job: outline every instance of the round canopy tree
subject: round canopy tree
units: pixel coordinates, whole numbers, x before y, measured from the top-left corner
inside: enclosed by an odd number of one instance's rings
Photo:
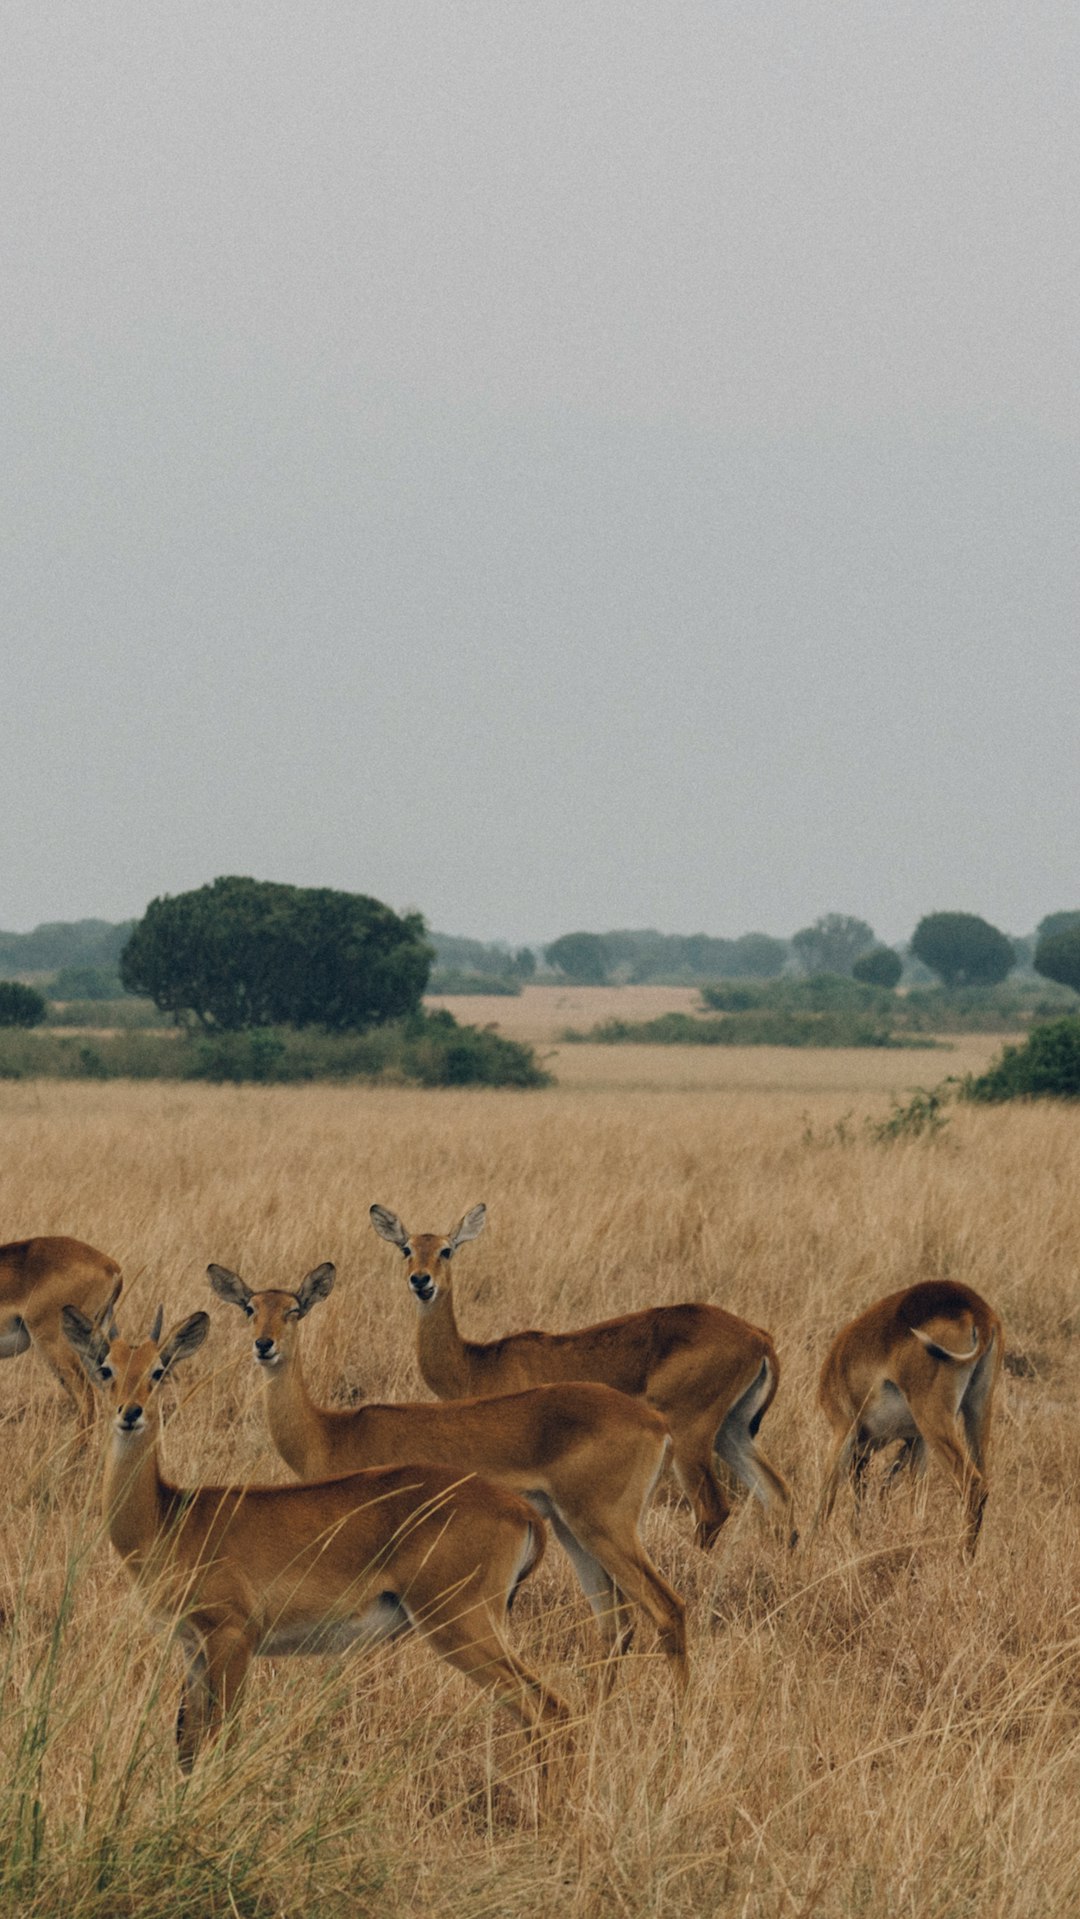
[[[548,964],[563,972],[567,979],[577,984],[602,984],[607,980],[610,960],[603,936],[585,932],[563,935],[544,948],[544,956]]]
[[[940,912],[925,916],[919,921],[911,940],[911,951],[950,988],[966,985],[990,985],[1000,983],[1014,967],[1016,957],[1012,943],[1006,935],[980,916],[963,912]]]
[[[902,971],[901,957],[891,948],[879,945],[855,960],[852,967],[852,975],[858,981],[865,984],[892,989],[898,984]]]
[[[425,987],[432,958],[420,914],[400,916],[374,898],[326,889],[304,888],[227,876],[185,894],[153,900],[132,934],[121,956],[121,977],[129,990],[149,994],[163,1011],[193,1014],[205,1027],[234,1030],[271,1024],[318,1025],[332,1031],[359,1031],[416,1010]]]
[[[1042,976],[1080,992],[1080,921],[1039,938],[1033,961],[1034,969]]]

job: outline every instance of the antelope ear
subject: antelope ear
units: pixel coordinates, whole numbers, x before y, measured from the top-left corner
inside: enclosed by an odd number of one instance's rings
[[[164,1371],[180,1360],[188,1358],[203,1344],[210,1327],[209,1314],[200,1311],[191,1315],[172,1330],[159,1352],[158,1364]]]
[[[122,1276],[118,1276],[106,1301],[94,1317],[93,1324],[96,1329],[107,1328],[109,1337],[114,1339],[117,1335],[114,1317],[114,1309],[122,1291],[123,1283]]]
[[[408,1236],[401,1221],[394,1213],[379,1205],[371,1205],[370,1210],[370,1217],[374,1229],[379,1236],[402,1249],[408,1244]]]
[[[453,1252],[459,1245],[477,1238],[483,1230],[486,1222],[486,1207],[484,1203],[479,1203],[468,1211],[448,1238],[448,1244]]]
[[[101,1384],[97,1370],[109,1349],[108,1343],[97,1324],[89,1319],[78,1309],[66,1304],[61,1310],[60,1316],[63,1333],[78,1355],[84,1367],[95,1384]]]
[[[211,1287],[215,1294],[223,1300],[244,1309],[252,1297],[252,1291],[237,1274],[219,1265],[211,1264],[206,1268]]]
[[[318,1301],[327,1297],[333,1288],[336,1277],[336,1269],[332,1263],[326,1261],[306,1275],[297,1293],[299,1318],[305,1316]]]

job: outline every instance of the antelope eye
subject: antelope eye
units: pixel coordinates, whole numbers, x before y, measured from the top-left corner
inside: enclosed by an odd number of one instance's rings
[[[159,1366],[152,1369],[150,1377],[153,1382],[158,1382],[164,1377],[166,1369],[164,1366]]]
[[[401,1248],[402,1253],[405,1258],[408,1259],[412,1258],[411,1248],[407,1245]]]
[[[248,1318],[254,1317],[254,1309],[249,1302],[245,1301],[243,1304],[243,1311]]]
[[[451,1256],[451,1249],[448,1247],[444,1247],[440,1249],[439,1258],[443,1260],[449,1260]]]
[[[99,1377],[104,1381],[110,1381],[114,1376],[113,1370],[109,1364],[103,1361],[98,1365],[98,1371]]]

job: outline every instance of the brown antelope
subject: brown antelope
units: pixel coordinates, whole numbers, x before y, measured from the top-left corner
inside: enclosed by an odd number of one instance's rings
[[[173,1368],[203,1345],[210,1318],[200,1311],[183,1320],[162,1341],[160,1308],[149,1336],[133,1346],[116,1332],[109,1307],[94,1321],[70,1306],[63,1310],[63,1330],[113,1413],[103,1481],[103,1510],[109,1534],[154,1621],[180,1636],[187,1665],[177,1731],[180,1764],[189,1771],[203,1739],[215,1735],[237,1700],[253,1656],[342,1651],[354,1643],[373,1645],[416,1628],[439,1655],[505,1704],[533,1737],[564,1722],[563,1703],[509,1649],[502,1631],[507,1607],[519,1583],[536,1567],[544,1547],[544,1527],[530,1508],[515,1495],[442,1467],[378,1468],[314,1486],[177,1487],[162,1477],[159,1466],[160,1386]]]
[[[482,1203],[472,1208],[449,1234],[409,1234],[395,1214],[376,1204],[370,1210],[374,1230],[404,1254],[408,1282],[418,1306],[418,1359],[425,1382],[440,1398],[508,1392],[553,1382],[598,1381],[645,1400],[664,1417],[672,1435],[672,1467],[696,1514],[696,1543],[708,1548],[728,1516],[731,1507],[714,1470],[714,1452],[759,1500],[786,1533],[790,1533],[791,1496],[787,1484],[754,1444],[759,1426],[775,1395],[780,1372],[769,1334],[716,1306],[696,1303],[645,1309],[567,1333],[523,1331],[486,1344],[464,1341],[458,1329],[453,1306],[450,1266],[457,1247],[482,1233],[487,1211]]]
[[[0,1360],[14,1357],[33,1345],[60,1381],[74,1403],[83,1428],[93,1423],[94,1393],[80,1365],[62,1335],[60,1317],[63,1305],[71,1302],[92,1317],[104,1304],[121,1272],[117,1261],[74,1238],[45,1236],[0,1245]]]
[[[819,1401],[834,1431],[835,1447],[819,1506],[822,1519],[830,1516],[842,1475],[851,1474],[857,1505],[861,1497],[866,1467],[873,1452],[897,1440],[902,1446],[886,1477],[891,1480],[904,1469],[923,1474],[929,1449],[955,1481],[963,1500],[966,1525],[965,1552],[969,1558],[975,1551],[987,1496],[986,1451],[993,1396],[1003,1359],[1003,1329],[998,1317],[978,1294],[962,1283],[928,1280],[883,1298],[839,1331],[824,1362],[819,1388]]]
[[[220,1298],[239,1307],[251,1322],[255,1360],[265,1373],[268,1422],[276,1449],[292,1470],[306,1480],[372,1466],[423,1461],[448,1464],[521,1494],[549,1520],[570,1557],[611,1654],[626,1650],[633,1632],[625,1599],[634,1599],[652,1619],[680,1689],[686,1682],[685,1606],[654,1565],[640,1537],[639,1524],[671,1445],[665,1422],[648,1407],[600,1384],[551,1385],[506,1395],[445,1403],[369,1404],[342,1411],[317,1407],[309,1396],[301,1364],[299,1323],[333,1288],[336,1268],[328,1262],[309,1272],[295,1293],[281,1290],[252,1291],[238,1275],[216,1264],[207,1268],[212,1287]]]

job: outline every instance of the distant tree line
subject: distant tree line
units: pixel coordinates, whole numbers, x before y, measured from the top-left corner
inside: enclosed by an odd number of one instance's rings
[[[676,936],[649,929],[569,932],[540,949],[429,932],[415,915],[412,933],[400,936],[412,957],[405,966],[411,994],[423,970],[413,948],[422,943],[431,964],[429,991],[516,991],[536,977],[593,985],[606,982],[700,984],[715,980],[767,980],[829,973],[881,987],[937,981],[950,990],[996,985],[1015,969],[1035,973],[1080,993],[1080,915],[1080,909],[1049,913],[1029,938],[1013,939],[977,914],[938,911],[922,917],[906,950],[883,945],[865,920],[838,913],[826,913],[785,940],[759,931],[728,939],[702,933]],[[311,958],[344,937],[364,944],[385,909],[370,901],[360,914],[379,910],[365,926],[352,920],[358,909],[329,904],[367,896],[335,894],[328,889],[281,888],[257,930],[241,913],[223,942],[261,940],[272,930],[279,962],[288,945],[293,971],[307,975],[315,999],[305,1007],[298,985],[276,999],[280,987],[252,978],[243,984],[221,964],[224,888],[254,888],[265,883],[220,880],[208,922],[200,921],[208,888],[177,899],[203,906],[169,904],[166,918],[200,942],[211,923],[217,957],[197,989],[208,1010],[193,1016],[219,1025],[230,1019],[272,1020],[287,1002],[301,1022],[312,1020],[311,1003],[330,1008],[319,1020],[356,1017],[355,987],[332,983],[333,964]],[[115,998],[127,991],[150,992],[146,964],[133,956],[149,952],[150,933],[146,920],[116,924],[94,919],[43,924],[27,934],[0,933],[0,974],[27,976],[52,1000],[82,1002]],[[291,929],[286,938],[279,904],[286,893],[293,897]],[[393,1003],[395,996],[383,979],[371,1008]],[[121,972],[121,954],[138,930],[132,957]],[[153,902],[147,917],[155,917],[163,902]]]

